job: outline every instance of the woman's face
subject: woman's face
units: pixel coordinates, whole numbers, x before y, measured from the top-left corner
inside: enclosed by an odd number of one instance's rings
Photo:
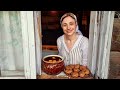
[[[64,33],[67,35],[72,35],[76,32],[76,28],[77,26],[76,22],[72,17],[68,16],[69,17],[65,17],[62,22],[61,25],[62,28]]]

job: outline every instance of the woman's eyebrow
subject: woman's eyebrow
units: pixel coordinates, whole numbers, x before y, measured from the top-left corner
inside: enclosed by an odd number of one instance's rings
[[[70,24],[75,22],[72,21],[68,23],[71,23]],[[65,21],[63,24],[63,25],[67,24]]]

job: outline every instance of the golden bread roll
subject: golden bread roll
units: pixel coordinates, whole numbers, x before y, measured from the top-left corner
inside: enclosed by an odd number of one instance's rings
[[[68,70],[71,69],[72,69],[69,65],[64,68]]]
[[[71,64],[69,65],[73,70],[75,66],[76,65]]]
[[[79,74],[78,72],[72,72],[71,76],[72,74],[72,77],[76,78],[80,75]]]
[[[84,71],[86,75],[90,74],[90,71],[87,69]]]
[[[76,63],[75,68],[79,68],[80,66],[81,65],[77,64]]]
[[[52,63],[56,63],[56,59],[55,61],[54,59]]]
[[[68,69],[64,70],[67,75],[71,74],[72,73],[72,69]]]
[[[80,71],[79,68],[74,68],[73,71],[78,72]]]
[[[79,65],[81,66],[78,68],[82,71],[86,69],[86,66]]]
[[[51,63],[54,61],[50,60],[47,62]]]
[[[82,79],[85,75],[85,73],[83,72],[79,72],[79,75]]]

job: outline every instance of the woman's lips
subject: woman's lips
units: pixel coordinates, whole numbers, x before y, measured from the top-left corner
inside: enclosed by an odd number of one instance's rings
[[[73,30],[69,30],[65,32],[70,33],[73,32],[71,31]]]

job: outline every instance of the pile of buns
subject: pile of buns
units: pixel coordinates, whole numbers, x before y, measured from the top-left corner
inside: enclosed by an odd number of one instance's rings
[[[67,76],[75,78],[81,77],[79,78],[89,77],[90,73],[90,70],[85,66],[78,64],[72,65],[74,64],[72,64],[65,66],[65,67],[64,71]]]
[[[57,63],[61,62],[60,58],[59,60],[50,60],[47,62],[52,63]]]

